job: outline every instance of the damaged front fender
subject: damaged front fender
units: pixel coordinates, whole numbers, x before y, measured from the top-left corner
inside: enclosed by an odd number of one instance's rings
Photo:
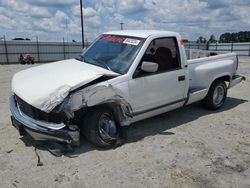
[[[68,105],[68,111],[74,111],[78,110],[82,108],[91,107],[100,105],[105,104],[109,105],[113,107],[117,117],[119,121],[121,126],[125,126],[130,125],[131,121],[131,119],[133,116],[132,109],[130,105],[123,95],[123,93],[117,88],[113,87],[110,83],[106,82],[103,82],[83,89],[71,94],[70,97],[70,105]]]

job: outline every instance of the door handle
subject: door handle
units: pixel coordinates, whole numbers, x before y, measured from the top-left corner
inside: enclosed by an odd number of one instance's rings
[[[184,81],[185,79],[185,75],[181,76],[179,76],[178,79],[178,81]]]

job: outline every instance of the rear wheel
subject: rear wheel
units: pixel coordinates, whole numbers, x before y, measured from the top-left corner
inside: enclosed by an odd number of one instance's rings
[[[222,80],[218,80],[214,82],[213,82],[206,97],[202,102],[205,108],[206,107],[207,109],[214,110],[219,109],[224,103],[226,99],[227,95],[227,87],[224,81]]]
[[[101,108],[96,108],[88,112],[84,118],[83,124],[81,129],[82,133],[86,138],[89,141],[94,145],[105,149],[113,148],[117,146],[119,142],[120,138],[120,128],[111,109],[107,108],[105,108],[99,107]]]

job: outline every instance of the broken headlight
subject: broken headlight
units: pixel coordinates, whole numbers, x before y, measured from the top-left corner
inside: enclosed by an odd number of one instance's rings
[[[68,119],[70,119],[74,118],[74,113],[71,108],[72,104],[72,98],[70,97],[69,97],[65,98],[65,99],[61,105],[59,109],[60,112],[64,112],[66,115]]]
[[[83,102],[84,100],[81,92],[77,92],[75,93],[74,93],[67,97],[61,105],[59,110],[65,112],[65,113],[68,118],[68,119],[72,119],[74,116],[74,111],[78,110],[79,109],[84,106],[85,103]]]

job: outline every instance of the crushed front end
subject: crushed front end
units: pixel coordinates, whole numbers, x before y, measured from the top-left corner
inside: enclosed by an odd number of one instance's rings
[[[19,130],[19,134],[22,135],[29,134],[35,141],[47,141],[62,142],[68,144],[72,146],[80,146],[80,131],[78,126],[70,124],[67,119],[67,115],[62,112],[58,113],[53,111],[49,113],[44,112],[30,105],[17,96],[14,95],[9,98],[10,109],[12,114],[11,118],[13,126]]]

